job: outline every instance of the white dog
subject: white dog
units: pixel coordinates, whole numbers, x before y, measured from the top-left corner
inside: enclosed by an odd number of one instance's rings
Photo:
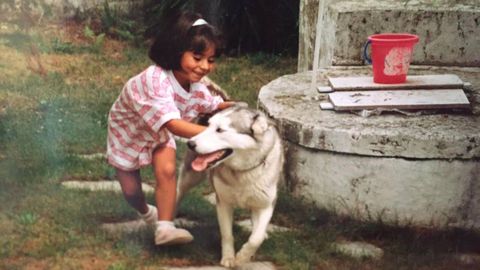
[[[274,210],[277,193],[277,187],[283,166],[284,157],[280,138],[275,127],[262,112],[244,107],[235,106],[217,113],[208,120],[208,127],[205,131],[190,139],[186,145],[197,154],[195,160],[191,157],[186,158],[186,162],[179,178],[178,198],[180,199],[185,192],[203,178],[205,169],[209,168],[209,175],[216,194],[216,207],[222,242],[222,254],[221,265],[228,267],[238,266],[250,260],[266,237],[266,231]],[[248,240],[235,256],[234,239],[232,234],[233,218],[233,211],[236,206],[251,210],[252,232]]]

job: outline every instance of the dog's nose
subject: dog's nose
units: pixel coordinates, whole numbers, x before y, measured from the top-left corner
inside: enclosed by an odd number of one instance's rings
[[[189,140],[187,143],[188,148],[192,150],[195,150],[196,144],[194,141]]]

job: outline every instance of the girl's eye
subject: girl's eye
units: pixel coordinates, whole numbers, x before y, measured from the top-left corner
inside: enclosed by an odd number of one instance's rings
[[[215,58],[209,58],[208,61],[210,63],[215,63]]]
[[[195,55],[193,56],[194,60],[199,61],[203,58],[199,55]]]

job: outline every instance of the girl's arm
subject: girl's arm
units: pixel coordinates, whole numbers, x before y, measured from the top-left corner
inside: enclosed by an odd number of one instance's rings
[[[206,129],[206,127],[204,126],[189,122],[184,120],[178,119],[173,119],[164,124],[167,129],[172,133],[177,136],[183,137],[186,138],[190,138],[196,135]],[[220,110],[222,110],[232,106],[236,103],[232,101],[227,101],[219,104],[217,108]]]
[[[178,119],[173,119],[164,124],[164,125],[169,131],[175,135],[186,138],[190,138],[198,134],[207,128],[204,126],[198,125],[184,120]]]

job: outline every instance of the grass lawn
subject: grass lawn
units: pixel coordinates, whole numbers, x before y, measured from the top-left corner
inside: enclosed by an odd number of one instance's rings
[[[64,22],[44,22],[26,29],[12,22],[0,22],[0,232],[0,269],[161,269],[161,266],[217,265],[220,258],[220,239],[214,208],[201,197],[207,184],[197,188],[186,197],[179,210],[180,214],[203,224],[192,229],[195,240],[192,244],[172,247],[156,247],[153,243],[153,232],[146,230],[138,233],[113,236],[100,229],[101,223],[136,219],[135,214],[119,193],[70,190],[62,187],[61,182],[72,179],[86,181],[113,180],[113,170],[101,159],[85,160],[78,155],[105,152],[106,122],[109,109],[127,79],[151,64],[146,56],[146,47],[87,32],[84,23]],[[271,234],[257,253],[256,260],[269,260],[282,269],[480,269],[478,263],[460,263],[455,256],[466,253],[480,254],[480,237],[478,232],[455,230],[439,231],[417,228],[398,228],[379,223],[362,223],[321,210],[282,189],[273,219],[275,224],[291,228],[291,232]],[[296,59],[275,55],[254,54],[234,58],[224,57],[218,59],[218,68],[210,77],[225,89],[233,99],[246,101],[253,107],[260,87],[281,75],[296,72]],[[355,259],[337,254],[331,248],[332,243],[341,240],[369,242],[383,249],[385,253],[381,260]],[[247,239],[248,233],[235,226],[237,248]],[[154,183],[149,167],[142,171],[146,183]],[[235,218],[240,218],[246,214],[238,211]],[[179,158],[185,145],[179,144]],[[149,194],[148,200],[153,203],[153,197]]]

